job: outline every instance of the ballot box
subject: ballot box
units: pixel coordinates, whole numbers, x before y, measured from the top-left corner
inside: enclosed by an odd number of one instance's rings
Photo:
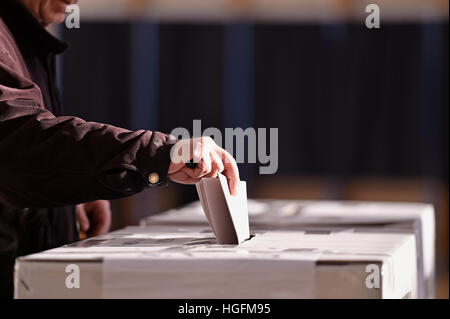
[[[347,229],[335,230],[324,227],[320,230],[268,230],[260,229],[253,231],[249,239],[238,245],[219,245],[209,227],[199,226],[134,226],[72,244],[17,259],[15,268],[15,298],[22,298],[417,298],[417,274],[415,238],[413,234],[387,233],[357,233]]]
[[[417,254],[419,298],[435,298],[435,215],[433,206],[429,204],[419,203],[385,202],[335,201],[276,200],[272,199],[258,200],[248,199],[248,208],[250,228],[255,230],[259,227],[275,229],[297,229],[308,226],[327,226],[339,229],[343,227],[351,227],[353,231],[360,232],[409,233],[415,235]],[[141,220],[141,225],[208,225],[200,203],[196,201],[187,205],[145,218]]]

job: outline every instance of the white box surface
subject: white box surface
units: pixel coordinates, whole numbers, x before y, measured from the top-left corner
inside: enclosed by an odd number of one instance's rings
[[[260,227],[278,229],[300,229],[306,226],[333,226],[339,228],[349,226],[358,231],[363,231],[413,233],[416,239],[418,274],[419,298],[434,298],[435,292],[435,215],[433,206],[429,204],[419,203],[387,202],[332,201],[282,200],[267,199],[263,200],[256,200],[248,199],[248,205],[250,228],[254,229]],[[199,201],[185,206],[147,217],[141,221],[141,225],[208,225]]]
[[[182,228],[174,226],[156,226],[152,227],[130,227],[108,234],[40,253],[18,258],[16,262],[15,291],[16,298],[413,298],[417,297],[416,249],[414,236],[410,234],[358,233],[348,231],[312,232],[291,230],[279,231],[256,231],[254,237],[238,246],[217,244],[209,228],[189,226]],[[74,264],[79,267],[80,288],[67,288],[66,281],[71,272],[66,272],[66,266]],[[384,271],[377,281],[373,280],[375,272],[367,266]],[[367,287],[369,278],[371,283],[378,283],[380,287]]]

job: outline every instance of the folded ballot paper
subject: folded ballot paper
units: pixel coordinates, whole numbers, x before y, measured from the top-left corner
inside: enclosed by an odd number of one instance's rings
[[[239,244],[250,238],[247,202],[246,185],[245,181],[240,182],[238,193],[233,196],[230,193],[226,177],[220,173],[218,178],[203,178],[196,185],[197,190],[202,207],[208,222],[212,230],[216,237],[218,243],[223,244]]]

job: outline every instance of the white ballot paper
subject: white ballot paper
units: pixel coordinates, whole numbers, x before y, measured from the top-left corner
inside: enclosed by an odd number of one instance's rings
[[[210,226],[216,237],[219,244],[239,244],[246,240],[250,237],[247,202],[246,186],[246,182],[241,181],[239,185],[239,189],[237,194],[233,196],[230,193],[226,177],[220,173],[218,178],[202,178],[196,185],[197,190],[202,207]]]

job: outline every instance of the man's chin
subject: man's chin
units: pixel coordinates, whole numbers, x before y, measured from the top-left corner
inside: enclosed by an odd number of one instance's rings
[[[64,22],[65,18],[65,14],[56,14],[49,17],[45,17],[41,23],[45,27],[51,24],[59,24],[63,22]]]

